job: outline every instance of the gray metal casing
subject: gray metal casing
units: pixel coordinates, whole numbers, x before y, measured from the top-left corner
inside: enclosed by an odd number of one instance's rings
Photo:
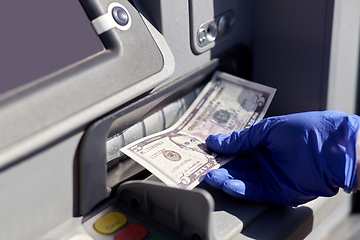
[[[180,83],[191,73],[196,75],[196,71],[217,63],[217,59],[236,45],[245,46],[251,53],[250,65],[252,70],[252,80],[277,88],[277,94],[269,111],[269,115],[311,110],[336,109],[352,113],[355,105],[354,92],[357,87],[357,69],[358,65],[360,8],[357,0],[341,1],[275,1],[246,0],[236,1],[236,33],[234,37],[200,54],[194,54],[191,45],[190,1],[155,1],[152,7],[144,1],[132,1],[136,4],[142,5],[145,9],[140,16],[127,1],[118,1],[130,8],[134,21],[133,26],[141,25],[141,31],[124,33],[114,29],[110,30],[107,36],[100,36],[107,50],[102,53],[43,79],[36,84],[0,102],[0,127],[2,134],[0,145],[0,239],[40,239],[50,239],[51,232],[64,226],[69,230],[81,225],[81,219],[73,203],[77,201],[76,183],[77,175],[75,164],[78,158],[80,144],[87,129],[97,120],[104,118],[114,111],[123,109],[131,100],[154,94],[173,84]],[[303,238],[320,224],[331,212],[326,209],[330,206],[339,206],[350,199],[341,195],[337,198],[317,200],[307,205],[305,211],[288,209],[266,211],[269,207],[254,204],[256,210],[244,220],[244,235],[240,234],[234,239],[249,239],[262,236],[257,229],[272,221],[272,229],[262,232],[268,236]],[[82,2],[84,9],[99,9],[95,11],[87,11],[90,21],[103,14],[109,1],[87,1]],[[133,46],[131,34],[140,34],[147,51],[135,47],[126,53],[126,44]],[[290,233],[282,230],[276,223],[283,219],[297,219]],[[248,203],[237,205],[230,201],[229,210],[242,219],[241,213],[237,214],[241,205],[246,209]],[[133,83],[146,79],[155,76],[147,85],[146,81],[134,87]],[[146,113],[134,115],[133,123],[142,119]],[[139,64],[135,59],[141,59],[141,72],[138,65],[132,65],[132,61]],[[199,83],[206,78],[204,74],[199,77]],[[125,84],[118,82],[118,78],[125,79]],[[203,0],[204,4],[211,5],[211,1]],[[343,77],[350,81],[343,85]],[[293,212],[300,214],[293,218]],[[220,199],[228,199],[220,194]],[[265,216],[255,221],[259,215]],[[278,216],[278,221],[274,221],[274,216]],[[346,24],[348,20],[355,24]],[[211,67],[205,73],[211,73]]]

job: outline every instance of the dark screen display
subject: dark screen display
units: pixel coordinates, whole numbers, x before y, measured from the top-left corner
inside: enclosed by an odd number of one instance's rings
[[[63,0],[59,1],[49,0],[17,0],[15,1],[1,1],[0,6],[0,95],[8,91],[24,85],[85,58],[104,50],[104,48],[99,38],[94,31],[89,20],[79,2],[72,0]]]

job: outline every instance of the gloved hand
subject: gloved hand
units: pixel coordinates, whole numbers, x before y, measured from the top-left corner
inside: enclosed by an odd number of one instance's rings
[[[321,112],[311,112],[272,117],[256,122],[249,128],[228,134],[210,135],[206,140],[207,147],[214,152],[224,155],[240,155],[220,169],[209,171],[205,177],[205,181],[214,188],[221,189],[232,196],[257,202],[266,202],[275,204],[296,206],[307,202],[321,196],[334,196],[341,187],[348,193],[356,190],[357,186],[356,181],[357,151],[356,143],[360,126],[360,117],[336,111],[325,111]]]

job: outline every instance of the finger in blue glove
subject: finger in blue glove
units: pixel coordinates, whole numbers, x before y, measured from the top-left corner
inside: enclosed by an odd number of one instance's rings
[[[355,115],[349,115],[336,111],[323,111],[321,112],[310,112],[273,117],[261,120],[247,129],[236,131],[231,134],[212,135],[207,138],[206,143],[209,149],[219,154],[228,155],[241,154],[245,152],[249,152],[257,156],[258,172],[265,188],[250,184],[239,176],[243,184],[232,183],[236,178],[229,173],[228,180],[221,183],[221,188],[232,195],[243,196],[252,196],[251,199],[260,199],[277,204],[296,206],[321,196],[334,196],[338,191],[339,187],[348,192],[356,190],[356,166],[357,162],[356,143],[360,125],[360,118]],[[258,195],[258,189],[270,194],[271,198],[253,197]],[[242,162],[236,159],[231,169],[241,169]]]
[[[232,171],[235,176],[232,175],[231,172],[223,168],[222,168],[209,171],[205,177],[205,181],[211,186],[216,189],[221,189],[232,196],[246,200],[257,202],[273,202],[273,201],[269,192],[265,185],[259,181],[258,174],[254,172],[254,176],[252,176],[248,172],[248,176],[239,176],[237,171]],[[251,179],[255,179],[256,182],[244,181],[237,178],[242,177],[243,180],[247,178]]]

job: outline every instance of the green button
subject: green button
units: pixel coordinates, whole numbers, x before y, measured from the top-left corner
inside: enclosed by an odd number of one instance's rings
[[[161,237],[152,237],[147,240],[167,240],[165,238]]]
[[[122,227],[127,223],[127,219],[126,216],[120,213],[116,212],[112,212],[107,214],[94,223],[94,227],[96,231],[102,234],[111,234],[113,233]]]

